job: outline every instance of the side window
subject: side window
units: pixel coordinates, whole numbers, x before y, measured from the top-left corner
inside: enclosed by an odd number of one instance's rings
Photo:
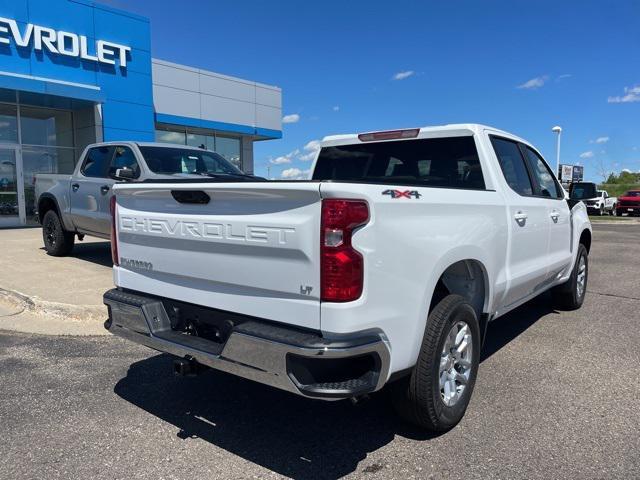
[[[529,147],[523,145],[528,164],[537,184],[536,195],[553,198],[562,198],[560,191],[554,179],[551,171],[539,155]]]
[[[121,169],[125,168],[133,170],[134,174],[134,178],[138,178],[140,174],[140,168],[134,153],[129,147],[123,146],[116,146],[115,150],[109,171],[110,176],[114,175],[117,169]]]
[[[528,196],[533,195],[533,187],[523,158],[519,147],[517,143],[512,141],[496,137],[491,137],[492,143],[500,164],[501,169],[506,180],[512,190],[521,195]]]
[[[102,178],[106,177],[108,167],[113,151],[113,147],[107,146],[91,148],[88,152],[81,170],[82,174],[87,177],[95,177]]]

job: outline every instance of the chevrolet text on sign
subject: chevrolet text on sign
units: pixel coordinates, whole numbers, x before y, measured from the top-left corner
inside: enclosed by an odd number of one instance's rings
[[[127,53],[131,51],[131,47],[98,39],[91,48],[96,54],[90,53],[88,37],[65,31],[59,31],[30,23],[26,24],[26,27],[22,33],[17,23],[14,19],[0,17],[0,44],[11,44],[11,39],[17,47],[32,48],[36,51],[41,51],[45,49],[50,53],[79,58],[83,60],[112,65],[116,64],[118,58],[120,67],[127,68]]]

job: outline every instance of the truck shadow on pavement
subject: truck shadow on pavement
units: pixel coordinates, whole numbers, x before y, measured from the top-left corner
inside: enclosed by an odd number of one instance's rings
[[[386,389],[372,396],[370,400],[355,406],[348,401],[326,402],[306,399],[221,372],[210,370],[195,378],[176,377],[172,375],[172,357],[162,354],[134,363],[129,369],[126,377],[120,380],[113,390],[118,396],[178,428],[178,437],[182,439],[198,438],[281,475],[298,479],[339,478],[355,471],[368,454],[392,442],[396,435],[415,440],[427,441],[435,437],[405,424],[395,415]],[[544,316],[554,312],[548,296],[544,295],[491,324],[481,361],[486,360]],[[383,469],[384,465],[374,464],[363,469],[368,473]],[[225,476],[222,465],[219,476]]]
[[[104,242],[87,242],[89,243],[76,242],[70,256],[78,259],[106,267],[110,268],[113,266],[111,254],[110,242],[106,241]],[[41,250],[46,250],[42,246]]]

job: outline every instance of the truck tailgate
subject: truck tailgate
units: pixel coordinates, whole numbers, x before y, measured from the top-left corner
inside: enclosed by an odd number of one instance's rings
[[[114,279],[117,286],[186,302],[315,329],[320,329],[320,282],[319,249],[321,205],[318,183],[202,183],[120,184],[116,186],[118,251],[120,266],[114,268]]]

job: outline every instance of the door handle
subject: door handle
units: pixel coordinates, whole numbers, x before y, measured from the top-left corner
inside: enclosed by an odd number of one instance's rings
[[[558,223],[557,222],[559,218],[559,212],[554,210],[550,213],[550,216],[554,223]]]
[[[107,185],[104,185],[100,187],[100,190],[103,195],[107,193],[110,189],[111,188]]]
[[[517,222],[522,223],[524,223],[528,217],[529,216],[525,213],[521,211],[518,211],[514,216],[514,218]]]
[[[74,192],[78,191],[80,185],[77,183],[73,183],[71,187],[72,187],[72,191]]]

